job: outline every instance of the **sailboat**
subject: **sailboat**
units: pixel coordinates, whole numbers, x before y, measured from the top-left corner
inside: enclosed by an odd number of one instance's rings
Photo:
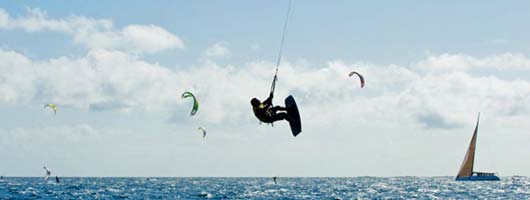
[[[478,115],[476,126],[467,151],[459,171],[456,177],[456,181],[500,181],[499,177],[494,174],[496,173],[482,172],[473,172],[475,153],[476,145],[480,113]]]

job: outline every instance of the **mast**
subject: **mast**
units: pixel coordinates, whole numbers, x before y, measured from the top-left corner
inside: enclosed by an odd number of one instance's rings
[[[471,140],[467,151],[459,171],[456,178],[461,177],[465,177],[472,176],[473,172],[476,144],[478,129],[479,122],[480,116],[480,112],[478,115],[476,126]]]

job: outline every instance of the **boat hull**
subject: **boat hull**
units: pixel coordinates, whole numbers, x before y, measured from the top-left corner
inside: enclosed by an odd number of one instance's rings
[[[500,178],[497,176],[469,176],[467,177],[458,177],[454,180],[459,181],[500,181]]]

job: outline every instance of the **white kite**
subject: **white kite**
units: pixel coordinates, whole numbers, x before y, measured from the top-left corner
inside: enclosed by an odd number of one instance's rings
[[[202,133],[203,138],[207,137],[206,136],[206,130],[204,128],[200,127],[197,129],[200,130]]]

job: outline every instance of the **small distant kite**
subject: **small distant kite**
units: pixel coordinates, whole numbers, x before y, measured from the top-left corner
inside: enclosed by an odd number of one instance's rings
[[[364,78],[362,75],[357,72],[353,71],[349,73],[349,77],[353,76],[355,74],[360,78],[361,84],[361,88],[363,88],[365,83]]]
[[[202,133],[203,138],[207,137],[206,136],[206,130],[204,128],[200,127],[197,129],[200,130]]]
[[[55,115],[57,111],[57,108],[55,104],[50,104],[52,103],[44,105],[44,108],[48,108],[47,107],[53,110]]]
[[[186,91],[187,92],[182,93],[181,98],[190,98],[190,96],[193,100],[193,105],[192,109],[190,113],[190,116],[194,116],[197,112],[199,107],[199,104],[195,96],[190,92]]]

